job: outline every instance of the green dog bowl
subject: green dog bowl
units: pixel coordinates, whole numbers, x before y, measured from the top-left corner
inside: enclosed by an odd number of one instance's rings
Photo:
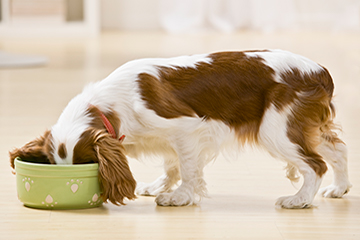
[[[21,161],[20,159],[15,159],[15,166],[18,198],[26,206],[34,208],[47,209],[81,209],[98,207],[102,205],[102,201],[100,197],[101,191],[98,176],[98,164],[66,165],[58,165],[38,164]]]

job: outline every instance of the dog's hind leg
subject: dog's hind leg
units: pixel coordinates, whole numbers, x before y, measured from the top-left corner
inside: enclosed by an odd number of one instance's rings
[[[288,122],[292,113],[291,106],[289,106],[279,111],[275,106],[271,106],[266,112],[260,127],[258,140],[260,144],[266,148],[272,156],[287,162],[292,166],[296,167],[304,179],[303,185],[301,188],[295,195],[291,196],[282,197],[277,200],[276,205],[286,208],[304,208],[311,207],[312,202],[321,184],[323,174],[326,172],[326,165],[321,156],[307,146],[312,145],[308,138],[304,136],[304,128],[300,129],[296,126],[291,126]],[[315,128],[306,131],[311,133],[315,139],[318,134],[319,130]],[[293,135],[297,135],[298,139],[299,140],[293,141],[289,138],[289,132]]]
[[[321,184],[322,177],[317,174],[313,169],[305,164],[300,164],[299,168],[299,172],[303,175],[304,181],[303,185],[299,191],[295,195],[291,196],[280,197],[277,201],[275,205],[285,208],[308,208],[312,206],[312,202]],[[302,160],[299,155],[299,160]]]
[[[334,178],[332,184],[324,188],[320,189],[320,194],[325,197],[336,198],[340,198],[345,194],[349,192],[350,187],[352,186],[348,178],[347,153],[347,149],[344,143],[338,138],[336,133],[327,125],[321,128],[322,134],[322,139],[321,143],[318,147],[318,151],[323,157],[331,166],[333,170],[334,174]]]

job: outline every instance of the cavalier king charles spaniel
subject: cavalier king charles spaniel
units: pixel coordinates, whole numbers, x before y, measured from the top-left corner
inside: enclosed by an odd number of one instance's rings
[[[71,100],[53,127],[42,136],[10,152],[11,164],[14,168],[14,158],[19,157],[25,161],[58,164],[76,164],[99,163],[99,178],[102,189],[102,199],[118,205],[124,203],[124,199],[136,199],[135,191],[138,195],[156,195],[156,204],[163,206],[179,206],[195,204],[199,198],[206,195],[206,185],[203,175],[204,166],[217,157],[219,153],[227,147],[235,144],[240,148],[245,144],[257,145],[267,150],[273,157],[283,160],[287,163],[287,177],[293,181],[297,181],[299,172],[303,177],[303,185],[295,195],[278,198],[276,205],[285,208],[305,208],[310,207],[327,169],[326,161],[334,169],[334,182],[320,191],[324,197],[338,198],[347,193],[351,185],[348,179],[347,162],[347,149],[343,141],[338,138],[333,120],[335,116],[335,110],[332,101],[334,86],[332,79],[327,69],[304,57],[281,50],[261,50],[263,51],[221,52],[164,59],[156,58],[131,61],[118,68],[102,81],[90,84],[77,96]],[[164,174],[151,184],[136,184],[128,164],[126,156],[139,159],[152,155],[161,156],[164,161]],[[171,190],[181,179],[181,183],[175,191]]]

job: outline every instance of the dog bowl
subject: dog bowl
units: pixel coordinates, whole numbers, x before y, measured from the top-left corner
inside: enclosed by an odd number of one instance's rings
[[[98,207],[102,205],[102,201],[100,197],[101,192],[98,177],[98,164],[64,165],[56,165],[40,164],[25,162],[18,158],[15,161],[15,165],[18,199],[28,207],[44,209],[81,209]]]

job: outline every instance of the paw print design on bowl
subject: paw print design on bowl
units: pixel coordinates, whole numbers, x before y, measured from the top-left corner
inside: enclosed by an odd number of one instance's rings
[[[78,190],[80,185],[81,186],[83,183],[83,181],[80,181],[78,178],[75,182],[74,179],[72,179],[68,182],[66,182],[66,185],[70,185],[70,188],[73,193],[76,193]]]
[[[31,188],[31,184],[35,183],[34,182],[30,177],[24,177],[26,178],[22,179],[22,183],[23,181],[25,185],[24,185],[27,192],[29,192]]]
[[[92,198],[92,199],[88,201],[88,205],[89,203],[92,207],[92,205],[97,205],[101,203],[102,201],[100,197],[98,196],[101,194],[95,193]]]
[[[54,200],[51,195],[46,195],[48,196],[44,199],[46,200],[41,203],[47,207],[55,207],[53,206],[59,204],[56,202],[54,202]]]

